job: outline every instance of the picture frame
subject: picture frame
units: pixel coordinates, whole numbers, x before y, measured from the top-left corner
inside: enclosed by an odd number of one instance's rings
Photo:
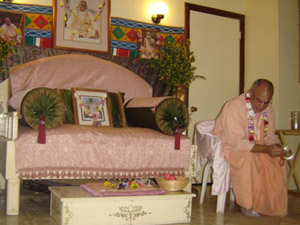
[[[112,120],[109,102],[107,98],[109,93],[105,90],[90,89],[80,88],[71,88],[74,113],[75,124],[82,125],[106,126],[112,126]]]
[[[69,49],[74,50],[89,51],[100,52],[110,54],[110,0],[53,0],[53,39],[53,48]]]
[[[24,12],[20,12],[4,10],[0,10],[0,35],[2,39],[9,41],[16,41],[16,43],[20,45],[24,45],[25,38],[24,33],[25,33],[25,29],[24,22],[25,14]]]
[[[160,35],[156,30],[144,29],[140,29],[138,33],[139,51],[139,57],[145,59],[158,58],[158,51],[160,47],[161,42],[159,38],[161,36]]]

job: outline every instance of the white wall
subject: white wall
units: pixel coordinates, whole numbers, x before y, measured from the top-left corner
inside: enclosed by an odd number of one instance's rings
[[[290,129],[291,125],[290,120],[290,115],[291,111],[300,111],[300,92],[299,69],[299,45],[298,0],[279,0],[279,94],[279,112],[278,123],[280,128]],[[286,138],[287,143],[291,149],[296,150],[300,140],[299,136],[290,136]],[[295,189],[294,181],[291,181],[289,185],[290,189]],[[300,174],[300,164],[298,161],[297,169],[297,173]]]
[[[14,0],[13,3],[28,4],[39,5],[48,6],[52,6],[52,0]]]
[[[276,112],[278,111],[278,107],[279,65],[279,50],[278,29],[278,0],[247,0],[246,5],[245,40],[245,89],[249,88],[252,82],[258,78],[266,78],[272,81],[276,89],[273,99],[273,107]]]
[[[279,89],[280,93],[279,98],[279,127],[289,129],[290,127],[290,115],[291,111],[300,111],[300,91],[299,68],[299,40],[298,5],[298,0],[291,0],[287,1],[283,0],[279,0],[279,44]]]
[[[300,110],[300,98],[299,67],[299,55],[298,0],[263,0],[246,0],[246,15],[245,62],[245,87],[249,87],[252,81],[260,77],[264,77],[271,80],[275,87],[275,93],[273,99],[273,107],[276,112],[276,122],[277,128],[286,129],[290,129],[290,112],[294,110]]]
[[[168,13],[161,23],[163,25],[175,26],[184,27],[184,8],[185,2],[217,8],[234,12],[243,14],[245,7],[245,0],[184,0],[163,0],[168,6],[169,10]],[[111,16],[118,17],[152,23],[150,18],[151,16],[148,11],[152,6],[152,5],[161,0],[151,0],[153,1],[145,0],[112,0]],[[126,8],[126,10],[122,9]]]
[[[245,0],[182,0],[111,0],[111,16],[150,23],[152,23],[150,10],[155,3],[162,1],[167,4],[169,9],[168,13],[162,21],[160,25],[166,25],[170,26],[183,27],[184,25],[184,3],[189,2],[195,4],[221,9],[238,13],[244,14],[245,10]],[[39,5],[52,6],[52,0],[14,0],[14,3],[33,4]]]

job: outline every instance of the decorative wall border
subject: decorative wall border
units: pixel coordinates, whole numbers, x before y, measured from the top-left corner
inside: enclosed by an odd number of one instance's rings
[[[23,11],[29,13],[36,13],[52,15],[53,14],[52,9],[53,8],[48,6],[30,5],[26,4],[22,4],[6,3],[0,2],[0,8],[6,10]]]
[[[41,30],[29,29],[25,29],[25,36],[29,37],[42,38],[52,38],[52,32],[50,31]]]
[[[160,30],[160,32],[165,33],[183,34],[184,32],[184,28],[180,27],[175,27],[158,25],[140,22],[126,19],[114,17],[112,17],[111,20],[111,25],[122,26],[137,29],[145,29]]]

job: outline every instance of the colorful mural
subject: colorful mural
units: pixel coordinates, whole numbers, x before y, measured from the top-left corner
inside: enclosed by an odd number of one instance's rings
[[[115,56],[128,57],[138,57],[138,46],[139,48],[137,33],[141,30],[150,30],[158,32],[160,34],[162,41],[167,40],[172,43],[181,40],[184,36],[184,29],[180,27],[171,27],[152,24],[129,20],[121,18],[111,17],[111,54]],[[0,9],[25,12],[25,45],[33,46],[37,46],[45,48],[52,48],[52,37],[53,11],[52,7],[46,6],[31,5],[7,3],[0,2]]]
[[[16,11],[21,12],[25,12],[25,45],[38,46],[47,48],[51,48],[52,38],[52,7],[44,6],[30,5],[20,4],[6,3],[0,2],[0,9],[5,10]]]
[[[139,22],[120,18],[116,18],[112,17],[111,20],[111,47],[112,51],[112,55],[138,57],[138,33],[142,30],[149,30],[155,31],[161,35],[162,41],[168,40],[172,43],[176,41],[180,41],[184,36],[184,29],[179,27],[169,27],[158,25]]]

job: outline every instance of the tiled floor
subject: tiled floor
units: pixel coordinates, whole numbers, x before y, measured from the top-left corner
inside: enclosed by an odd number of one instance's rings
[[[201,187],[200,185],[193,185],[193,192],[198,194],[193,200],[191,225],[265,225],[300,225],[300,197],[289,195],[289,215],[285,218],[263,216],[256,218],[247,217],[241,214],[237,206],[228,199],[226,205],[225,214],[215,214],[216,206],[216,197],[210,195],[210,185],[207,189],[203,206],[199,204],[199,195]],[[0,196],[0,225],[55,225],[55,223],[49,215],[49,195],[41,193],[35,195],[35,197],[31,191],[23,191],[23,195],[21,197],[21,206],[20,210],[21,212],[19,216],[6,216],[5,214],[4,197],[2,192]],[[88,222],[83,225],[89,225]],[[177,225],[184,225],[182,224],[174,224]]]

